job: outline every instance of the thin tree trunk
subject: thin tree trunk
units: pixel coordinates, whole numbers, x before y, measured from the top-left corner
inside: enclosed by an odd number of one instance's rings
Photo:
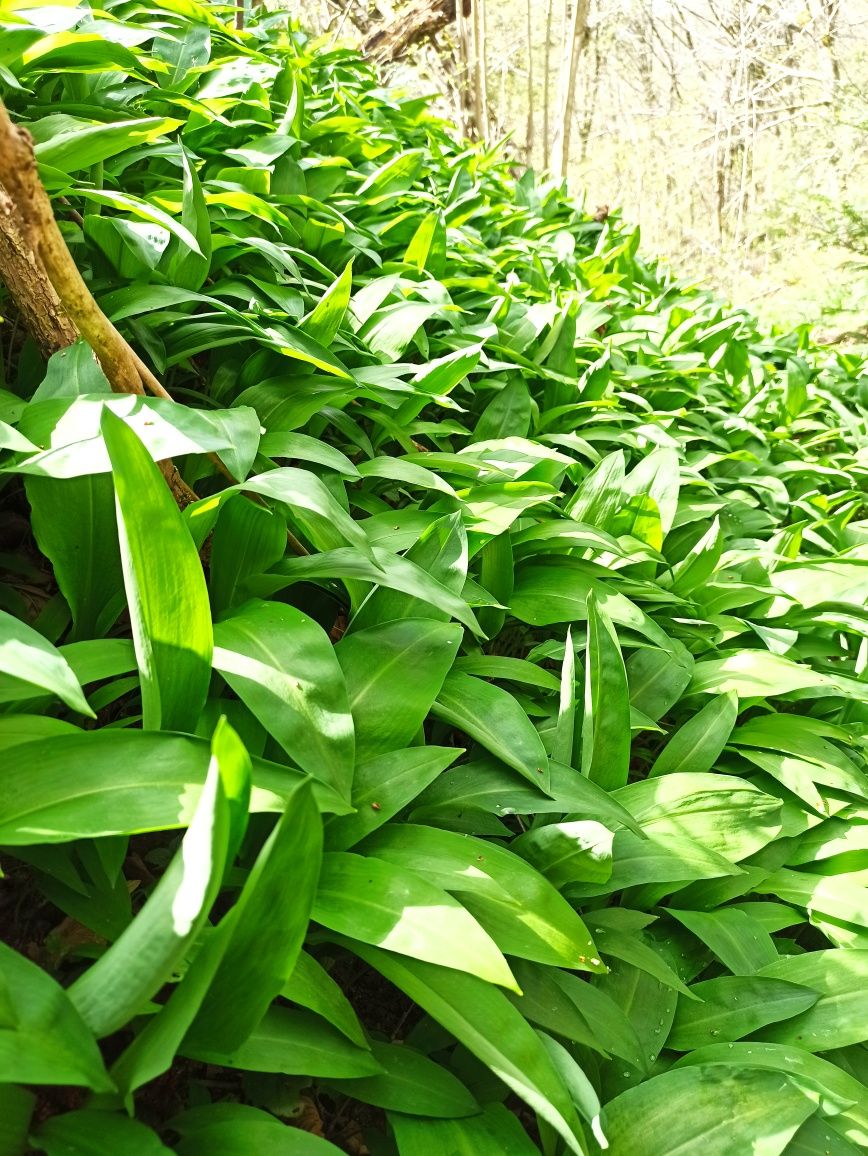
[[[474,84],[474,114],[478,136],[484,140],[488,134],[487,62],[486,35],[485,0],[473,0],[472,6],[473,26],[473,62]]]
[[[527,120],[525,153],[528,166],[532,165],[534,144],[534,106],[535,102],[533,58],[533,31],[532,10],[533,0],[526,0],[527,55],[528,64],[527,69]]]
[[[572,9],[569,32],[565,46],[564,68],[560,125],[554,161],[554,166],[561,177],[566,178],[569,163],[572,125],[575,106],[575,89],[579,58],[587,40],[590,0],[574,0]]]
[[[551,79],[551,39],[553,20],[553,0],[546,0],[545,29],[544,76],[543,91],[543,168],[548,169],[550,158],[550,101]],[[528,4],[532,3],[532,0],[528,0]]]

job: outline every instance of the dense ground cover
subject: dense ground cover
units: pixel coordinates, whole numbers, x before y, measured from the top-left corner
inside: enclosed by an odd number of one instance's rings
[[[274,14],[240,35],[192,0],[5,10],[0,79],[11,115],[28,126],[67,241],[95,296],[176,400],[115,396],[87,347],[77,344],[42,365],[7,307],[1,408],[4,583],[0,587],[0,844],[5,872],[0,970],[0,1151],[195,1156],[348,1151],[383,1153],[610,1153],[620,1156],[852,1153],[868,1146],[868,809],[865,771],[868,556],[865,379],[856,358],[815,350],[806,331],[774,337],[642,261],[635,232],[581,215],[563,189],[460,143],[416,101],[386,92],[356,55],[309,44]],[[180,511],[154,462],[171,456],[198,499]]]

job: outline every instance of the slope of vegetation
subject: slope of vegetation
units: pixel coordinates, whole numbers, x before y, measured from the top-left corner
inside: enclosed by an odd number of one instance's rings
[[[176,400],[116,395],[83,342],[41,362],[7,301],[3,328],[0,844],[4,868],[0,981],[0,1153],[209,1156],[478,1153],[633,1156],[852,1153],[868,1147],[868,782],[865,771],[868,556],[866,382],[856,358],[814,350],[807,331],[775,337],[641,261],[636,232],[582,215],[562,188],[457,142],[421,101],[383,91],[366,63],[346,51],[321,51],[273,14],[240,35],[195,0],[5,10],[0,81],[12,117],[28,127],[68,245],[98,301]],[[171,457],[197,499],[180,510],[155,463]]]

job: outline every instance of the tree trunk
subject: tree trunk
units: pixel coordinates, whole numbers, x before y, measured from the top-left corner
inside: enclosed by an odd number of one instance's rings
[[[36,343],[45,359],[76,341],[80,335],[64,310],[59,298],[24,234],[24,225],[7,190],[0,184],[0,278],[4,283],[25,327]]]
[[[30,134],[11,122],[4,104],[0,100],[0,275],[26,325],[46,358],[82,337],[90,345],[114,392],[143,394],[146,387],[162,398],[172,398],[102,312],[79,273],[56,222],[49,198],[39,179]],[[170,461],[158,463],[178,504],[184,508],[197,498]]]
[[[533,161],[534,135],[534,106],[535,102],[533,58],[533,31],[532,10],[533,0],[526,0],[527,57],[528,61],[527,72],[527,98],[528,106],[527,111],[526,144],[525,149],[527,166],[531,165]]]
[[[575,106],[575,89],[579,58],[588,38],[588,20],[590,0],[573,0],[569,34],[566,42],[563,70],[561,118],[553,163],[556,170],[562,178],[566,177],[569,163],[572,125]]]

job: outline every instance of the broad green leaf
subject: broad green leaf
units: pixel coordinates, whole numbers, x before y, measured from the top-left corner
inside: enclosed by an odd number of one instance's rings
[[[381,1072],[381,1067],[369,1050],[357,1046],[319,1017],[308,1011],[289,1009],[275,1005],[268,1010],[262,1020],[240,1046],[230,1052],[224,1052],[205,1046],[184,1046],[183,1053],[191,1058],[243,1071],[270,1072],[311,1077],[354,1078],[377,1075]]]
[[[88,123],[77,118],[58,113],[35,122],[31,129],[36,140],[35,153],[39,164],[68,173],[81,171],[135,146],[156,140],[180,127],[182,121],[156,117],[147,117],[103,123]]]
[[[140,912],[107,951],[73,983],[68,992],[79,1013],[96,1036],[106,1036],[124,1026],[162,986],[198,938],[219,889],[231,837],[231,820],[224,775],[230,775],[230,793],[236,794],[236,767],[225,768],[215,751],[203,789],[184,840]]]
[[[456,656],[462,633],[460,626],[430,620],[407,618],[359,630],[341,639],[334,651],[343,674],[355,731],[356,759],[362,761],[408,746],[424,721]],[[400,696],[395,693],[396,687],[402,687]]]
[[[109,478],[94,474],[61,480],[44,477],[25,478],[25,488],[31,508],[33,530],[40,549],[51,563],[58,585],[70,607],[77,638],[89,638],[106,634],[120,613],[124,602],[123,579],[115,520],[113,487]],[[62,508],[66,517],[57,517],[57,511]]]
[[[864,1085],[839,1066],[796,1046],[748,1041],[739,1043],[709,1045],[680,1058],[675,1066],[680,1069],[687,1066],[719,1064],[734,1067],[739,1070],[762,1069],[785,1074],[799,1087],[818,1093],[828,1101],[830,1114],[836,1114],[842,1105],[849,1105],[845,1110],[846,1116],[856,1122],[865,1137],[868,1126],[868,1095]]]
[[[587,603],[588,627],[588,647],[586,660],[581,752],[581,770],[583,775],[610,792],[626,784],[629,771],[630,749],[630,704],[626,672],[617,636],[610,620],[591,593]]]
[[[690,991],[704,1002],[680,1000],[667,1045],[677,1051],[687,1051],[716,1042],[731,1042],[754,1032],[770,1023],[788,1020],[813,1007],[819,998],[818,993],[807,987],[768,977],[756,976],[725,976],[693,984]]]
[[[808,666],[765,651],[743,650],[724,658],[697,662],[689,689],[690,694],[733,691],[741,697],[775,697],[810,688],[824,688],[864,700],[868,693],[850,680],[836,678],[814,671]]]
[[[417,1116],[455,1118],[475,1115],[480,1107],[464,1086],[449,1071],[408,1046],[374,1042],[371,1053],[383,1069],[383,1074],[349,1081],[331,1081],[331,1086],[353,1098],[375,1106]]]
[[[548,824],[529,831],[512,842],[511,848],[536,867],[556,887],[578,881],[595,883],[607,881],[611,875],[613,834],[604,825],[592,820]]]
[[[460,595],[467,575],[468,563],[468,547],[466,533],[459,513],[439,519],[427,528],[407,552],[405,560],[424,573],[428,581],[433,581],[454,596]],[[406,584],[395,586],[384,580],[382,585],[369,596],[351,622],[351,630],[359,630],[371,625],[409,617],[428,617],[442,621],[452,616],[469,625],[468,621],[435,596],[421,588],[417,589]],[[380,552],[375,551],[374,557],[385,571],[400,574],[402,568],[395,569],[394,561],[388,569]]]
[[[478,976],[489,982],[515,988],[515,982],[507,964],[494,942],[466,909],[448,893],[415,871],[374,857],[331,851],[324,856],[319,886],[313,908],[313,918],[333,931],[405,955]]]
[[[486,1106],[482,1113],[465,1119],[439,1120],[425,1120],[392,1112],[388,1115],[396,1140],[399,1156],[429,1156],[433,1151],[456,1156],[478,1156],[482,1153],[496,1153],[500,1156],[535,1156],[539,1151],[514,1115],[502,1104],[494,1103]]]
[[[32,698],[41,690],[57,697],[73,710],[92,718],[94,713],[88,704],[78,680],[62,655],[35,630],[0,608],[0,672],[10,678],[5,698]]]
[[[686,836],[734,861],[747,857],[771,842],[781,831],[781,802],[745,780],[730,776],[694,773],[672,773],[651,779],[634,782],[616,792],[615,797],[633,816],[647,834],[660,838],[667,835]]]
[[[162,476],[135,433],[118,417],[106,409],[100,424],[112,464],[123,572],[141,682],[144,729],[193,729],[208,691],[213,641],[208,595],[200,559]]]
[[[0,1086],[0,1150],[9,1156],[18,1156],[26,1150],[28,1134],[32,1117],[36,1104],[35,1094],[18,1085],[7,1083]]]
[[[708,947],[733,974],[747,976],[755,974],[759,969],[775,961],[778,955],[773,940],[760,922],[744,910],[725,907],[711,912],[693,911],[671,908],[668,913],[681,923]]]
[[[812,1115],[816,1107],[784,1074],[761,1071],[740,1071],[714,1066],[699,1066],[664,1073],[622,1093],[604,1106],[605,1129],[611,1156],[681,1156],[704,1151],[720,1156],[742,1156],[748,1150],[756,1156],[780,1156],[799,1127]]]
[[[162,733],[104,729],[98,732],[63,734],[18,745],[12,765],[4,770],[4,790],[0,799],[0,844],[13,846],[40,843],[60,843],[79,838],[170,829],[189,826],[202,791],[209,760],[209,743],[194,737]],[[251,809],[255,812],[282,812],[290,792],[305,777],[298,771],[254,758]],[[314,796],[322,808],[346,814],[348,808],[332,790],[313,781]],[[70,779],[69,766],[76,766],[75,780]]]
[[[163,1144],[156,1133],[137,1120],[107,1112],[82,1109],[54,1116],[41,1125],[33,1137],[41,1150],[48,1156],[170,1156],[172,1150]]]
[[[365,840],[364,851],[423,875],[443,889],[456,894],[506,953],[541,962],[594,971],[604,970],[585,925],[544,876],[518,856],[492,842],[409,823],[391,823]]]
[[[293,760],[306,771],[331,787],[340,795],[349,796],[354,760],[353,722],[342,673],[327,635],[316,623],[295,608],[282,603],[251,600],[215,625],[214,667]]]
[[[453,616],[476,634],[480,633],[479,623],[465,601],[413,561],[393,554],[381,547],[372,547],[373,562],[362,552],[351,549],[338,549],[302,558],[287,559],[259,582],[255,591],[264,595],[284,588],[292,583],[319,579],[340,580],[354,579],[377,584],[379,588],[373,594],[379,594],[382,588],[406,595],[400,608],[389,608],[388,617],[377,616],[376,621],[388,621],[404,617],[410,603],[431,607],[441,621]],[[356,626],[371,625],[366,614]],[[432,617],[430,612],[419,616]]]
[[[730,736],[738,714],[738,698],[732,690],[714,698],[679,728],[671,738],[655,761],[649,773],[649,777],[673,773],[703,773],[712,770]]]
[[[428,745],[390,752],[358,765],[354,772],[352,802],[356,810],[351,814],[327,817],[323,828],[326,850],[342,851],[348,849],[392,818],[404,807],[410,803],[463,752],[460,748],[445,748]]]
[[[689,653],[674,654],[654,648],[643,648],[634,652],[626,664],[629,686],[631,705],[656,722],[676,704],[690,681],[693,667],[693,660]]]
[[[581,1131],[570,1097],[534,1031],[511,1005],[503,993],[473,976],[454,972],[417,960],[410,960],[370,946],[341,941],[419,1005],[480,1060],[559,1134],[570,1150],[581,1156],[584,1151],[578,1137]],[[499,1024],[497,1034],[490,1031],[493,1023]]]
[[[251,1150],[275,1156],[328,1156],[341,1151],[324,1139],[290,1124],[285,1124],[272,1114],[247,1105],[223,1101],[193,1109],[171,1119],[171,1128],[181,1134],[181,1140],[173,1146],[179,1156],[249,1156]]]
[[[211,538],[209,588],[212,607],[216,615],[228,610],[245,598],[240,595],[239,588],[250,575],[266,571],[284,556],[287,540],[285,520],[278,514],[239,495],[224,503]]]
[[[186,1046],[232,1051],[243,1043],[282,989],[293,970],[306,933],[318,880],[322,849],[322,823],[307,783],[295,788],[285,810],[256,859],[231,915],[232,931],[225,952],[197,1016],[186,1037]]]
[[[433,714],[471,737],[498,758],[544,790],[548,789],[550,779],[547,755],[538,733],[514,697],[503,689],[464,673],[454,671],[448,674],[432,707]]]
[[[99,1092],[112,1090],[113,1086],[92,1033],[65,991],[39,966],[0,942],[0,990],[2,997],[0,1008],[0,1080],[9,1084],[19,1081],[26,1084],[84,1086]]]
[[[287,999],[319,1015],[335,1027],[352,1042],[363,1048],[370,1047],[361,1025],[352,1007],[340,987],[326,970],[308,953],[301,951],[297,957],[291,974],[284,984],[280,993]]]
[[[671,649],[672,642],[656,622],[603,578],[605,571],[591,564],[572,559],[552,558],[529,563],[518,568],[511,608],[516,617],[535,626],[588,620],[587,601],[590,592],[596,596],[598,606],[616,625],[635,630],[663,649]]]
[[[352,283],[352,261],[350,261],[340,275],[318,301],[315,307],[302,323],[302,327],[307,334],[323,346],[328,347],[332,342],[340,327],[346,313],[350,298]]]
[[[795,1045],[807,1051],[822,1051],[864,1042],[868,1037],[866,1008],[868,1004],[868,951],[848,950],[839,948],[807,952],[798,956],[782,956],[778,961],[763,968],[759,975],[784,980],[811,988],[820,994],[819,1000],[808,1010],[793,1019],[766,1028],[759,1034],[762,1040],[771,1043]]]

